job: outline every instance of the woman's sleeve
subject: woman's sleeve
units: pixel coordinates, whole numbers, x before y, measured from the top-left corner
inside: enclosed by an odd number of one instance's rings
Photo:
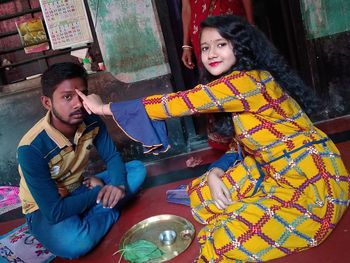
[[[261,107],[266,103],[260,89],[268,82],[272,80],[271,74],[256,71],[252,71],[248,73],[244,72],[235,72],[216,81],[212,82],[207,85],[199,85],[190,90],[160,95],[156,95],[134,100],[112,103],[110,105],[111,112],[116,123],[124,132],[130,138],[143,144],[145,153],[151,152],[155,153],[167,151],[169,148],[166,126],[164,120],[173,117],[179,117],[199,113],[222,112],[237,112],[254,111],[257,107]]]
[[[131,139],[138,142],[142,143],[144,153],[150,153],[157,154],[162,152],[166,152],[170,147],[168,140],[166,126],[164,121],[158,120],[151,120],[148,116],[141,99],[137,99],[133,100],[114,103],[110,103],[110,109],[112,113],[115,122],[124,133]]]
[[[178,117],[200,113],[229,112],[245,112],[254,110],[260,103],[265,103],[260,90],[264,82],[268,82],[273,78],[268,74],[259,74],[262,72],[252,71],[248,73],[244,72],[235,72],[218,80],[205,85],[200,84],[190,90],[167,94],[150,96],[143,99],[143,104],[150,119],[161,120],[173,117]]]

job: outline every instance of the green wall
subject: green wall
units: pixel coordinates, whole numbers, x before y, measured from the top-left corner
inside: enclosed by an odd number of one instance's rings
[[[45,115],[45,111],[41,104],[40,99],[41,89],[32,89],[24,92],[17,92],[7,95],[0,94],[0,143],[1,147],[0,152],[0,185],[18,185],[19,177],[17,166],[16,151],[18,143],[22,137],[33,125],[36,122]]]
[[[129,83],[161,76],[170,73],[169,67],[165,53],[165,47],[158,20],[156,9],[151,0],[141,0],[137,1],[121,0],[106,0],[102,1],[90,0],[88,2],[96,30],[96,32],[104,61],[107,68],[118,80]]]
[[[307,39],[312,39],[331,35],[342,32],[350,31],[350,0],[300,0],[300,3],[303,20],[307,35]]]

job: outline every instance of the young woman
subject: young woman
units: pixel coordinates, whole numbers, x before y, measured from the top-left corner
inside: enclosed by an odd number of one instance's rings
[[[200,25],[202,21],[209,16],[230,15],[245,17],[249,23],[253,24],[253,10],[251,0],[182,0],[182,15],[183,33],[182,60],[185,66],[190,69],[193,69],[195,64],[192,57],[193,53],[199,67],[201,62],[200,51]]]
[[[200,25],[202,21],[209,16],[230,15],[234,15],[246,18],[249,23],[253,25],[253,9],[251,0],[182,0],[182,15],[183,33],[182,60],[185,66],[190,69],[194,69],[195,65],[195,61],[199,70],[201,70],[203,66],[201,62],[200,41]],[[229,114],[206,114],[206,130],[209,146],[215,149],[226,151],[228,148],[233,136],[233,130]],[[194,55],[195,60],[193,58]]]
[[[266,261],[316,246],[322,242],[333,230],[349,204],[349,175],[334,144],[323,132],[316,128],[299,105],[290,95],[294,96],[306,110],[315,108],[315,104],[306,87],[300,79],[288,66],[272,45],[261,32],[238,17],[227,16],[223,17],[209,17],[202,23],[201,44],[201,57],[207,76],[208,84],[201,84],[188,91],[146,97],[138,100],[103,105],[96,95],[86,96],[80,93],[87,110],[99,114],[113,114],[115,120],[130,137],[143,142],[149,151],[167,146],[160,120],[197,113],[220,112],[231,112],[238,146],[232,143],[232,149],[213,165],[207,173],[191,182],[188,188],[193,216],[196,220],[205,225],[197,236],[201,247],[198,262],[227,262],[235,260],[248,261]],[[236,148],[242,157],[237,159]]]

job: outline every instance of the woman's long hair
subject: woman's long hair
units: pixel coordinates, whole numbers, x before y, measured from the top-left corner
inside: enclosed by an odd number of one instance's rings
[[[288,65],[284,58],[280,55],[278,51],[263,33],[240,17],[234,16],[212,16],[205,19],[201,24],[202,30],[209,27],[217,29],[220,35],[232,43],[237,61],[226,74],[236,70],[240,71],[259,70],[265,70],[270,72],[274,78],[285,91],[301,104],[301,106],[307,113],[311,113],[319,109],[320,104],[312,91]],[[209,82],[217,78],[213,76],[203,67],[201,78],[203,82]]]

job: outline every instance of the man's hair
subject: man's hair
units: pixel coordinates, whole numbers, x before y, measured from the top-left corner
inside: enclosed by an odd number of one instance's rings
[[[57,86],[62,82],[69,79],[77,78],[81,78],[84,82],[87,87],[87,83],[88,75],[85,69],[80,65],[75,63],[69,62],[65,62],[63,63],[59,63],[51,65],[43,74],[41,79],[42,93],[45,96],[51,98]]]

